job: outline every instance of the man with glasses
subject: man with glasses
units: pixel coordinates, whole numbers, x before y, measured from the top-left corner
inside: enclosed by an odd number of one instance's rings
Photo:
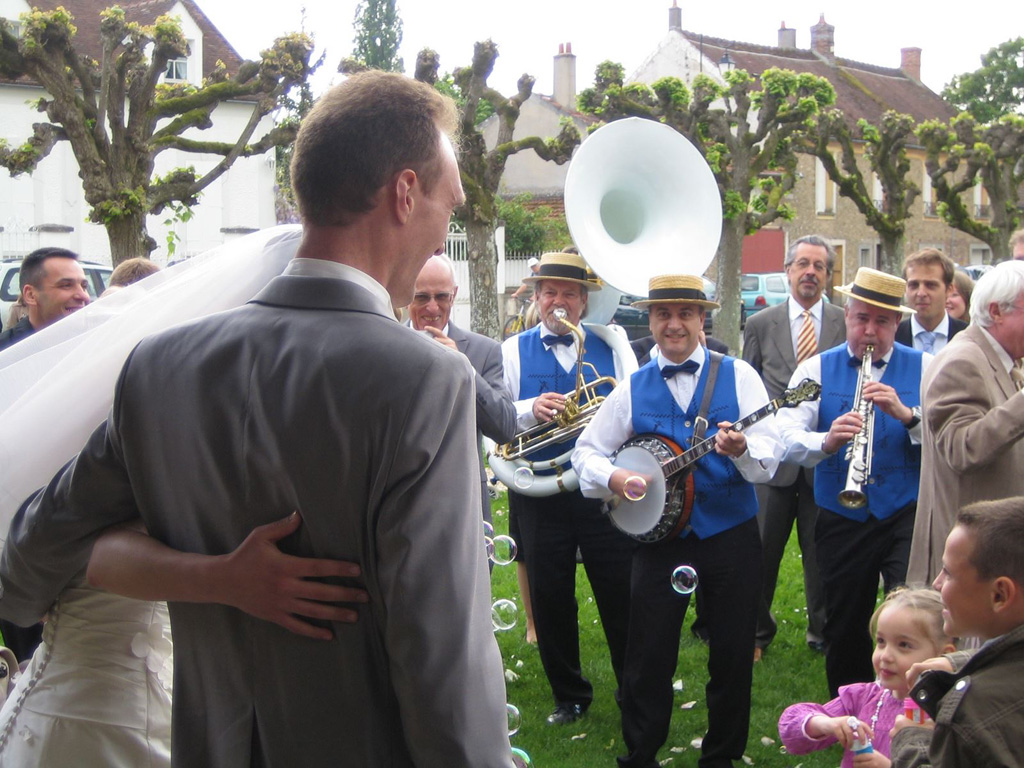
[[[792,291],[787,301],[757,313],[749,319],[745,328],[742,358],[760,375],[771,398],[778,397],[787,387],[797,364],[842,342],[846,334],[843,310],[824,300],[823,295],[834,264],[835,252],[827,241],[815,234],[793,241],[787,252],[784,266]],[[756,485],[759,507],[758,517],[763,547],[764,567],[763,598],[759,609],[754,661],[759,660],[776,635],[777,623],[771,611],[781,561],[795,522],[801,551],[808,624],[805,637],[809,648],[824,652],[825,605],[814,545],[814,530],[818,512],[814,497],[814,468],[802,468],[794,462],[783,462],[770,482]]]
[[[938,354],[922,380],[923,414],[922,461],[919,510],[916,518],[907,581],[931,583],[941,570],[944,544],[960,509],[975,502],[1024,495],[1024,397],[1019,392],[1024,381],[1019,365],[1024,352],[1024,262],[1012,261],[1002,263],[979,279],[972,296],[972,324]]]
[[[413,299],[407,309],[412,329],[424,333],[441,344],[466,356],[475,372],[476,390],[476,423],[478,444],[482,434],[500,444],[511,441],[516,434],[516,411],[508,389],[505,385],[500,344],[488,337],[459,328],[449,319],[458,290],[452,263],[447,255],[431,256],[422,269],[415,282]],[[483,520],[491,521],[490,497],[488,491],[482,451],[478,451]]]

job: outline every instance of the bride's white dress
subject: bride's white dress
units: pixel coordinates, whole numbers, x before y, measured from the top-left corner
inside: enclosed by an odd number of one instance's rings
[[[170,765],[171,707],[171,633],[166,604],[132,600],[92,588],[79,579],[63,592],[45,624],[42,643],[0,711],[0,768],[39,766],[95,768],[123,767],[164,768]]]

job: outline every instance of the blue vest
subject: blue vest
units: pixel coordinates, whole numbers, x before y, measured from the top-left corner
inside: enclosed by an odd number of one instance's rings
[[[875,407],[874,412],[874,435],[871,474],[863,489],[867,496],[867,505],[859,509],[847,509],[838,503],[838,494],[845,488],[848,471],[845,445],[836,453],[815,466],[815,500],[818,505],[854,521],[863,522],[871,515],[879,519],[888,518],[917,499],[920,477],[921,447],[912,444],[906,426]],[[849,365],[850,356],[847,346],[843,344],[821,354],[821,393],[817,431],[826,433],[837,417],[851,410],[860,368]],[[909,407],[920,406],[920,388],[923,353],[895,342],[881,381],[894,388],[903,404]]]
[[[691,528],[699,539],[704,539],[732,528],[756,516],[758,507],[753,487],[741,475],[730,458],[711,452],[703,457],[693,466],[694,502],[689,524],[681,535],[686,536]],[[705,360],[697,387],[685,414],[678,406],[661,374],[657,360],[652,360],[631,376],[632,427],[637,434],[654,433],[672,439],[685,450],[690,447],[696,418],[702,402],[709,372],[709,356],[705,348]],[[708,426],[705,437],[713,437],[718,430],[716,424],[721,421],[735,422],[741,418],[736,399],[734,359],[726,356],[720,365],[707,416]]]
[[[574,365],[568,373],[563,369],[553,351],[546,349],[540,337],[541,325],[519,334],[520,381],[519,386],[519,400],[534,398],[546,392],[570,393],[576,388],[576,369]],[[602,376],[615,376],[614,356],[610,347],[594,333],[588,332],[585,338],[585,362],[591,363]],[[530,458],[535,461],[556,458],[576,444],[574,439],[532,453]],[[593,370],[584,366],[584,382],[590,382],[596,380]],[[606,397],[613,389],[608,385],[602,385],[596,389],[599,395]]]

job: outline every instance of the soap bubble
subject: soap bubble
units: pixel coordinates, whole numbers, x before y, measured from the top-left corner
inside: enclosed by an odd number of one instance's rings
[[[493,539],[485,536],[484,540],[485,546],[485,551],[486,555],[489,560],[493,560],[495,551],[495,547]]]
[[[492,604],[492,623],[495,631],[506,631],[514,628],[517,622],[517,618],[518,610],[516,604],[512,600],[504,599],[499,599]]]
[[[508,733],[509,737],[514,736],[519,731],[521,724],[521,714],[518,708],[514,705],[508,702],[506,705],[508,720]]]
[[[514,539],[506,535],[500,535],[493,538],[491,545],[488,551],[489,557],[494,564],[501,566],[510,564],[514,561],[517,553],[517,545]]]
[[[483,524],[484,534],[485,538],[493,538],[494,534],[494,529],[492,524],[484,519]]]
[[[524,750],[514,747],[512,749],[512,757],[513,763],[516,768],[532,768],[533,764],[531,758]]]
[[[678,593],[684,595],[690,595],[695,591],[698,585],[698,576],[696,571],[692,566],[686,565],[679,565],[673,572],[671,578],[672,588]]]
[[[534,474],[532,469],[528,467],[519,467],[513,474],[513,482],[516,488],[523,490],[531,488],[534,483]]]

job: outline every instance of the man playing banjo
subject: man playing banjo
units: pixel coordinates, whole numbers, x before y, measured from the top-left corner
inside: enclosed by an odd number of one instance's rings
[[[667,738],[673,705],[672,677],[676,668],[680,630],[690,598],[673,588],[672,575],[679,565],[690,565],[698,574],[710,639],[707,688],[709,727],[703,742],[700,767],[727,766],[742,758],[748,735],[755,627],[762,574],[761,544],[756,517],[757,503],[752,483],[768,481],[777,467],[783,451],[773,419],[762,420],[738,433],[727,427],[769,403],[759,375],[744,361],[710,352],[698,342],[706,311],[720,306],[706,298],[700,276],[670,275],[651,278],[648,299],[633,306],[650,308],[649,323],[659,353],[613,391],[579,439],[572,458],[585,497],[636,500],[658,485],[649,473],[614,467],[611,456],[633,436],[649,432],[685,447],[706,437],[714,439],[714,449],[692,467],[693,509],[679,531],[658,543],[640,545],[634,553],[631,583],[631,608],[622,695],[623,735],[629,754],[618,759],[620,767],[656,768],[658,751]],[[613,515],[613,520],[623,528],[633,530]]]

